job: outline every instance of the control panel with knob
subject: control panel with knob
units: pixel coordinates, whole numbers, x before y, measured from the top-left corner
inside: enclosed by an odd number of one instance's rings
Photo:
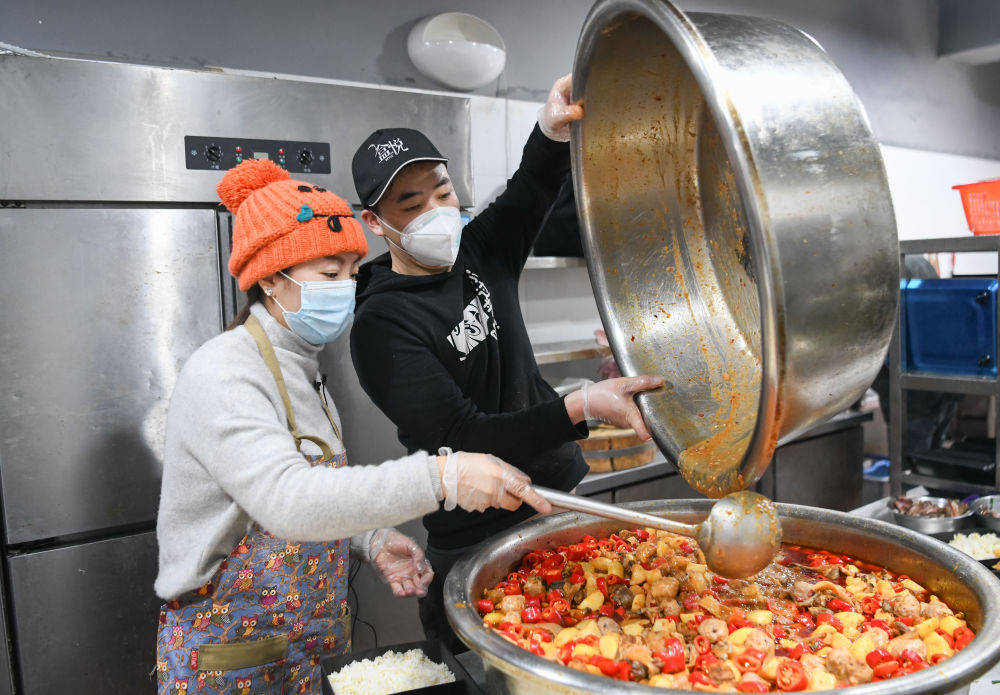
[[[330,143],[283,140],[269,140],[242,138],[191,136],[185,136],[184,140],[186,168],[200,170],[227,170],[236,166],[246,159],[269,159],[292,173],[304,173],[331,174]]]

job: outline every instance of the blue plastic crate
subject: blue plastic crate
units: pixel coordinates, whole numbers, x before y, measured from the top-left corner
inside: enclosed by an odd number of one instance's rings
[[[997,329],[997,279],[964,279],[912,279],[901,282],[906,324],[906,343],[903,351],[904,369],[910,371],[997,377],[996,339]]]

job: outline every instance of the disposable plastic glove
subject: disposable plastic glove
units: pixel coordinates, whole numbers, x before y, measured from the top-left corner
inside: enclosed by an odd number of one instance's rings
[[[567,411],[574,423],[584,420],[596,420],[620,427],[631,427],[643,441],[649,440],[651,436],[634,400],[634,394],[659,387],[664,383],[663,377],[639,376],[604,380],[595,384],[587,384],[579,391],[569,394],[566,398]]]
[[[445,510],[452,510],[457,506],[467,511],[483,511],[491,507],[501,508],[511,511],[516,510],[524,501],[541,513],[551,513],[551,505],[533,489],[528,475],[491,455],[453,451],[443,447],[438,453],[446,458],[442,472],[442,484]]]
[[[369,561],[376,574],[389,586],[396,597],[425,596],[434,574],[422,550],[413,539],[391,528],[384,528],[376,531],[371,540],[368,552]]]
[[[540,111],[538,120],[541,131],[550,139],[559,142],[568,142],[570,138],[570,123],[583,118],[583,106],[570,103],[571,93],[572,76],[567,74],[556,81],[551,89],[546,102]]]

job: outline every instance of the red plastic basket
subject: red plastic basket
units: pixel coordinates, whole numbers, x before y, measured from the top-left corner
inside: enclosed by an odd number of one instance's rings
[[[969,228],[975,234],[1000,234],[1000,179],[953,186],[953,189],[960,192],[963,205]]]

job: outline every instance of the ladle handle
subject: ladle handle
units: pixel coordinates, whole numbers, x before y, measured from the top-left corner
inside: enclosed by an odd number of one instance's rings
[[[565,493],[535,485],[534,489],[554,506],[563,509],[580,512],[637,525],[639,527],[648,527],[666,531],[693,538],[697,537],[697,527],[644,513],[625,509],[617,506],[596,501],[580,496]]]

